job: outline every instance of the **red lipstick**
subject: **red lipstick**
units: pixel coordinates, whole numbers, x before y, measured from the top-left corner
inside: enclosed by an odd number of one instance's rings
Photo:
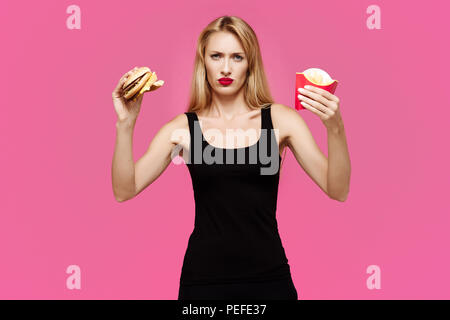
[[[233,81],[233,79],[229,78],[220,78],[218,81],[223,85],[230,85]]]

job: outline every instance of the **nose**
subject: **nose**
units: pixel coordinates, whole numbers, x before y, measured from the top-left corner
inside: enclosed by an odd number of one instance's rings
[[[222,74],[225,76],[229,76],[231,72],[230,70],[229,61],[227,59],[223,59],[225,60],[223,67],[222,65]]]

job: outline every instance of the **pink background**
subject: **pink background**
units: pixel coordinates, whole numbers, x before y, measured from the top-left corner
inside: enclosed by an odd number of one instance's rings
[[[450,299],[449,216],[450,161],[448,149],[450,102],[447,79],[449,70],[448,1],[210,1],[2,1],[0,13],[2,48],[2,119],[0,127],[1,156],[0,249],[0,299],[176,299],[183,257],[194,222],[194,202],[191,180],[186,166],[171,163],[165,172],[135,199],[122,203],[115,202],[111,182],[111,165],[115,141],[116,116],[110,94],[122,75],[135,66],[150,66],[165,83],[164,87],[145,97],[134,135],[134,160],[139,160],[160,127],[177,114],[185,112],[187,103],[197,37],[202,29],[215,18],[225,14],[236,15],[247,21],[257,34],[275,102],[294,107],[295,73],[311,67],[321,67],[340,83],[335,93],[340,99],[352,164],[351,189],[345,203],[330,200],[306,174],[289,151],[281,175],[277,214],[279,229],[300,299]],[[327,155],[327,131],[318,117],[309,110],[301,110],[302,115],[323,152]],[[81,7],[81,31],[66,28],[66,8],[73,3]],[[381,30],[368,30],[366,7],[374,4],[381,7]],[[81,269],[81,290],[68,290],[66,267],[77,264]],[[369,290],[366,284],[370,264],[381,268],[381,289]]]

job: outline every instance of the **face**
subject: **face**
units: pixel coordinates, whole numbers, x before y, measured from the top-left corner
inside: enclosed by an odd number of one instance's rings
[[[248,65],[248,61],[243,49],[238,39],[235,35],[228,32],[216,32],[210,36],[205,51],[205,60],[207,76],[207,79],[213,90],[216,94],[227,95],[236,94],[245,83],[247,75]],[[218,80],[225,77],[233,79],[232,83],[227,85],[221,84]]]

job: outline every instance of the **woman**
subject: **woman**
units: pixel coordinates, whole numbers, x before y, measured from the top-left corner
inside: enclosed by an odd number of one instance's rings
[[[121,99],[121,87],[133,69],[122,77],[113,93],[113,102],[118,116],[116,145],[112,165],[112,181],[115,198],[119,201],[131,200],[160,176],[176,154],[183,157],[191,175],[195,201],[195,227],[189,239],[180,278],[179,299],[299,299],[291,277],[290,269],[278,231],[275,213],[276,209],[281,155],[285,147],[289,147],[304,170],[330,198],[344,202],[349,188],[350,166],[342,120],[338,109],[339,101],[337,97],[323,90],[314,88],[299,96],[305,103],[305,108],[320,116],[329,133],[329,158],[334,157],[330,163],[317,146],[305,122],[294,109],[273,102],[265,75],[257,37],[249,25],[237,17],[223,16],[211,22],[199,36],[188,111],[178,115],[168,122],[157,132],[145,154],[134,164],[132,156],[132,139],[134,126],[142,103],[142,95],[134,102]],[[248,140],[243,139],[242,131],[250,132]],[[232,144],[231,134],[238,138],[238,143]],[[226,82],[221,78],[231,78],[232,82]]]

